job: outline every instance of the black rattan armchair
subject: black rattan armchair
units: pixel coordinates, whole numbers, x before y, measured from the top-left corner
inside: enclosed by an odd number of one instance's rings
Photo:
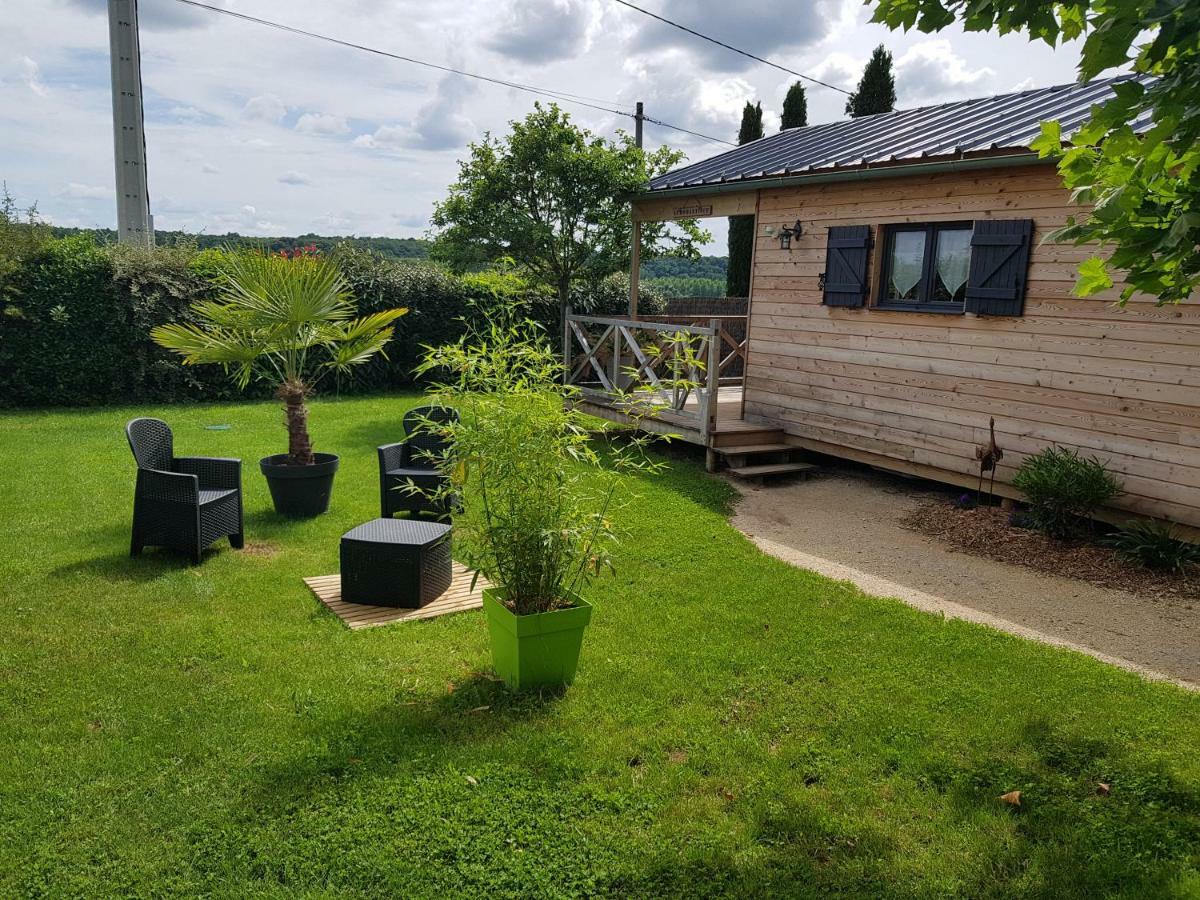
[[[430,495],[438,490],[445,482],[445,476],[438,471],[436,458],[445,453],[447,446],[441,435],[435,434],[422,427],[422,419],[438,423],[459,421],[457,411],[448,407],[420,407],[409,411],[403,418],[403,426],[407,437],[405,441],[378,447],[380,480],[381,516],[388,519],[396,512],[429,513],[441,518],[448,517],[458,504],[453,498],[431,499]],[[422,493],[416,493],[400,489],[411,481]]]
[[[189,553],[194,563],[199,563],[204,549],[223,536],[228,536],[232,547],[243,547],[243,515],[241,489],[241,461],[237,459],[173,456],[173,434],[166,422],[151,418],[137,418],[127,424],[126,433],[138,467],[131,542],[131,555],[137,556],[145,546],[163,546]]]

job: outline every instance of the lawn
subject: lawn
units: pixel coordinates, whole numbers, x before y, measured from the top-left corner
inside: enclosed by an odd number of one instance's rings
[[[1083,656],[921,613],[793,568],[760,553],[725,521],[734,493],[690,456],[675,452],[665,476],[630,480],[636,495],[619,517],[630,537],[618,553],[618,571],[588,588],[596,609],[575,687],[559,698],[515,698],[491,679],[484,623],[478,613],[351,633],[314,601],[300,579],[337,570],[338,534],[378,513],[374,446],[397,438],[400,416],[415,396],[314,402],[314,446],[343,456],[330,514],[296,524],[276,519],[255,461],[284,447],[284,434],[275,403],[0,414],[2,549],[0,556],[0,897],[212,894],[218,896],[658,896],[859,894],[873,896],[1200,896],[1200,696],[1140,679]],[[121,427],[134,414],[160,415],[175,426],[178,453],[242,456],[247,501],[247,550],[220,545],[199,568],[160,550],[127,558],[134,468]],[[997,800],[1011,789],[1023,792],[1019,807]]]

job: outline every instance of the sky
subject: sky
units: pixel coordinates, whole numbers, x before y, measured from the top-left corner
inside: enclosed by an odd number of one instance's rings
[[[529,94],[289,34],[167,0],[139,0],[150,204],[157,229],[253,235],[344,234],[422,237],[431,211],[457,172],[471,142],[529,112],[536,98]],[[745,101],[761,100],[768,134],[779,129],[778,112],[793,76],[702,41],[608,0],[207,0],[215,5],[431,62],[600,100],[607,108],[629,110],[641,99],[649,116],[708,135],[734,141]],[[0,175],[21,206],[36,202],[43,217],[63,226],[113,227],[115,215],[106,0],[0,0],[7,33],[0,55]],[[852,90],[873,47],[882,42],[895,54],[898,109],[1072,82],[1079,53],[1074,44],[1054,49],[1016,37],[966,33],[953,27],[935,36],[891,31],[869,22],[871,10],[858,0],[800,0],[791,3],[723,0],[638,0],[645,8],[832,84]],[[693,161],[720,153],[723,146],[648,124],[646,144],[671,144]],[[575,122],[603,136],[633,128],[628,117],[565,103]],[[809,121],[813,124],[844,118],[845,95],[809,84]],[[706,252],[723,253],[725,222],[706,220],[715,239]]]

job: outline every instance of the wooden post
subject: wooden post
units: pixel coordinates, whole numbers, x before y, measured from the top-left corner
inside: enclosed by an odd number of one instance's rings
[[[569,305],[565,307],[562,325],[562,347],[561,349],[563,361],[563,383],[564,387],[569,385],[572,365],[572,358],[570,350],[571,341],[570,334],[570,317],[572,314],[572,309]]]
[[[641,223],[637,218],[635,211],[632,226],[632,238],[630,284],[630,299],[629,308],[630,318],[636,320],[638,316],[638,301],[640,285],[640,257]]]
[[[720,319],[710,319],[709,323],[712,333],[709,337],[706,373],[706,390],[709,400],[708,418],[706,427],[710,436],[715,434],[718,416],[719,371],[720,365],[720,341],[719,337],[721,326]]]
[[[619,391],[621,387],[620,381],[621,373],[621,332],[620,328],[613,328],[613,342],[610,378],[614,389]]]
[[[757,252],[758,232],[760,221],[761,191],[757,191],[755,197],[755,216],[750,275],[750,286],[748,292],[745,325],[745,352],[742,358],[742,390],[739,413],[739,418],[744,418],[747,390],[747,384],[749,364],[751,330],[751,317],[753,301]]]

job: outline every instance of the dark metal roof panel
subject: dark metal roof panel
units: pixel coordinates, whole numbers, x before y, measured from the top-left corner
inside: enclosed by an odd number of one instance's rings
[[[683,188],[800,174],[804,172],[855,167],[1006,149],[1024,149],[1039,135],[1041,121],[1059,120],[1064,135],[1069,135],[1088,118],[1091,107],[1112,97],[1114,84],[1144,76],[1125,75],[1081,84],[1062,85],[883,114],[787,130],[755,141],[708,159],[677,169],[651,180],[649,191]],[[1130,125],[1139,133],[1150,127],[1148,112]]]

